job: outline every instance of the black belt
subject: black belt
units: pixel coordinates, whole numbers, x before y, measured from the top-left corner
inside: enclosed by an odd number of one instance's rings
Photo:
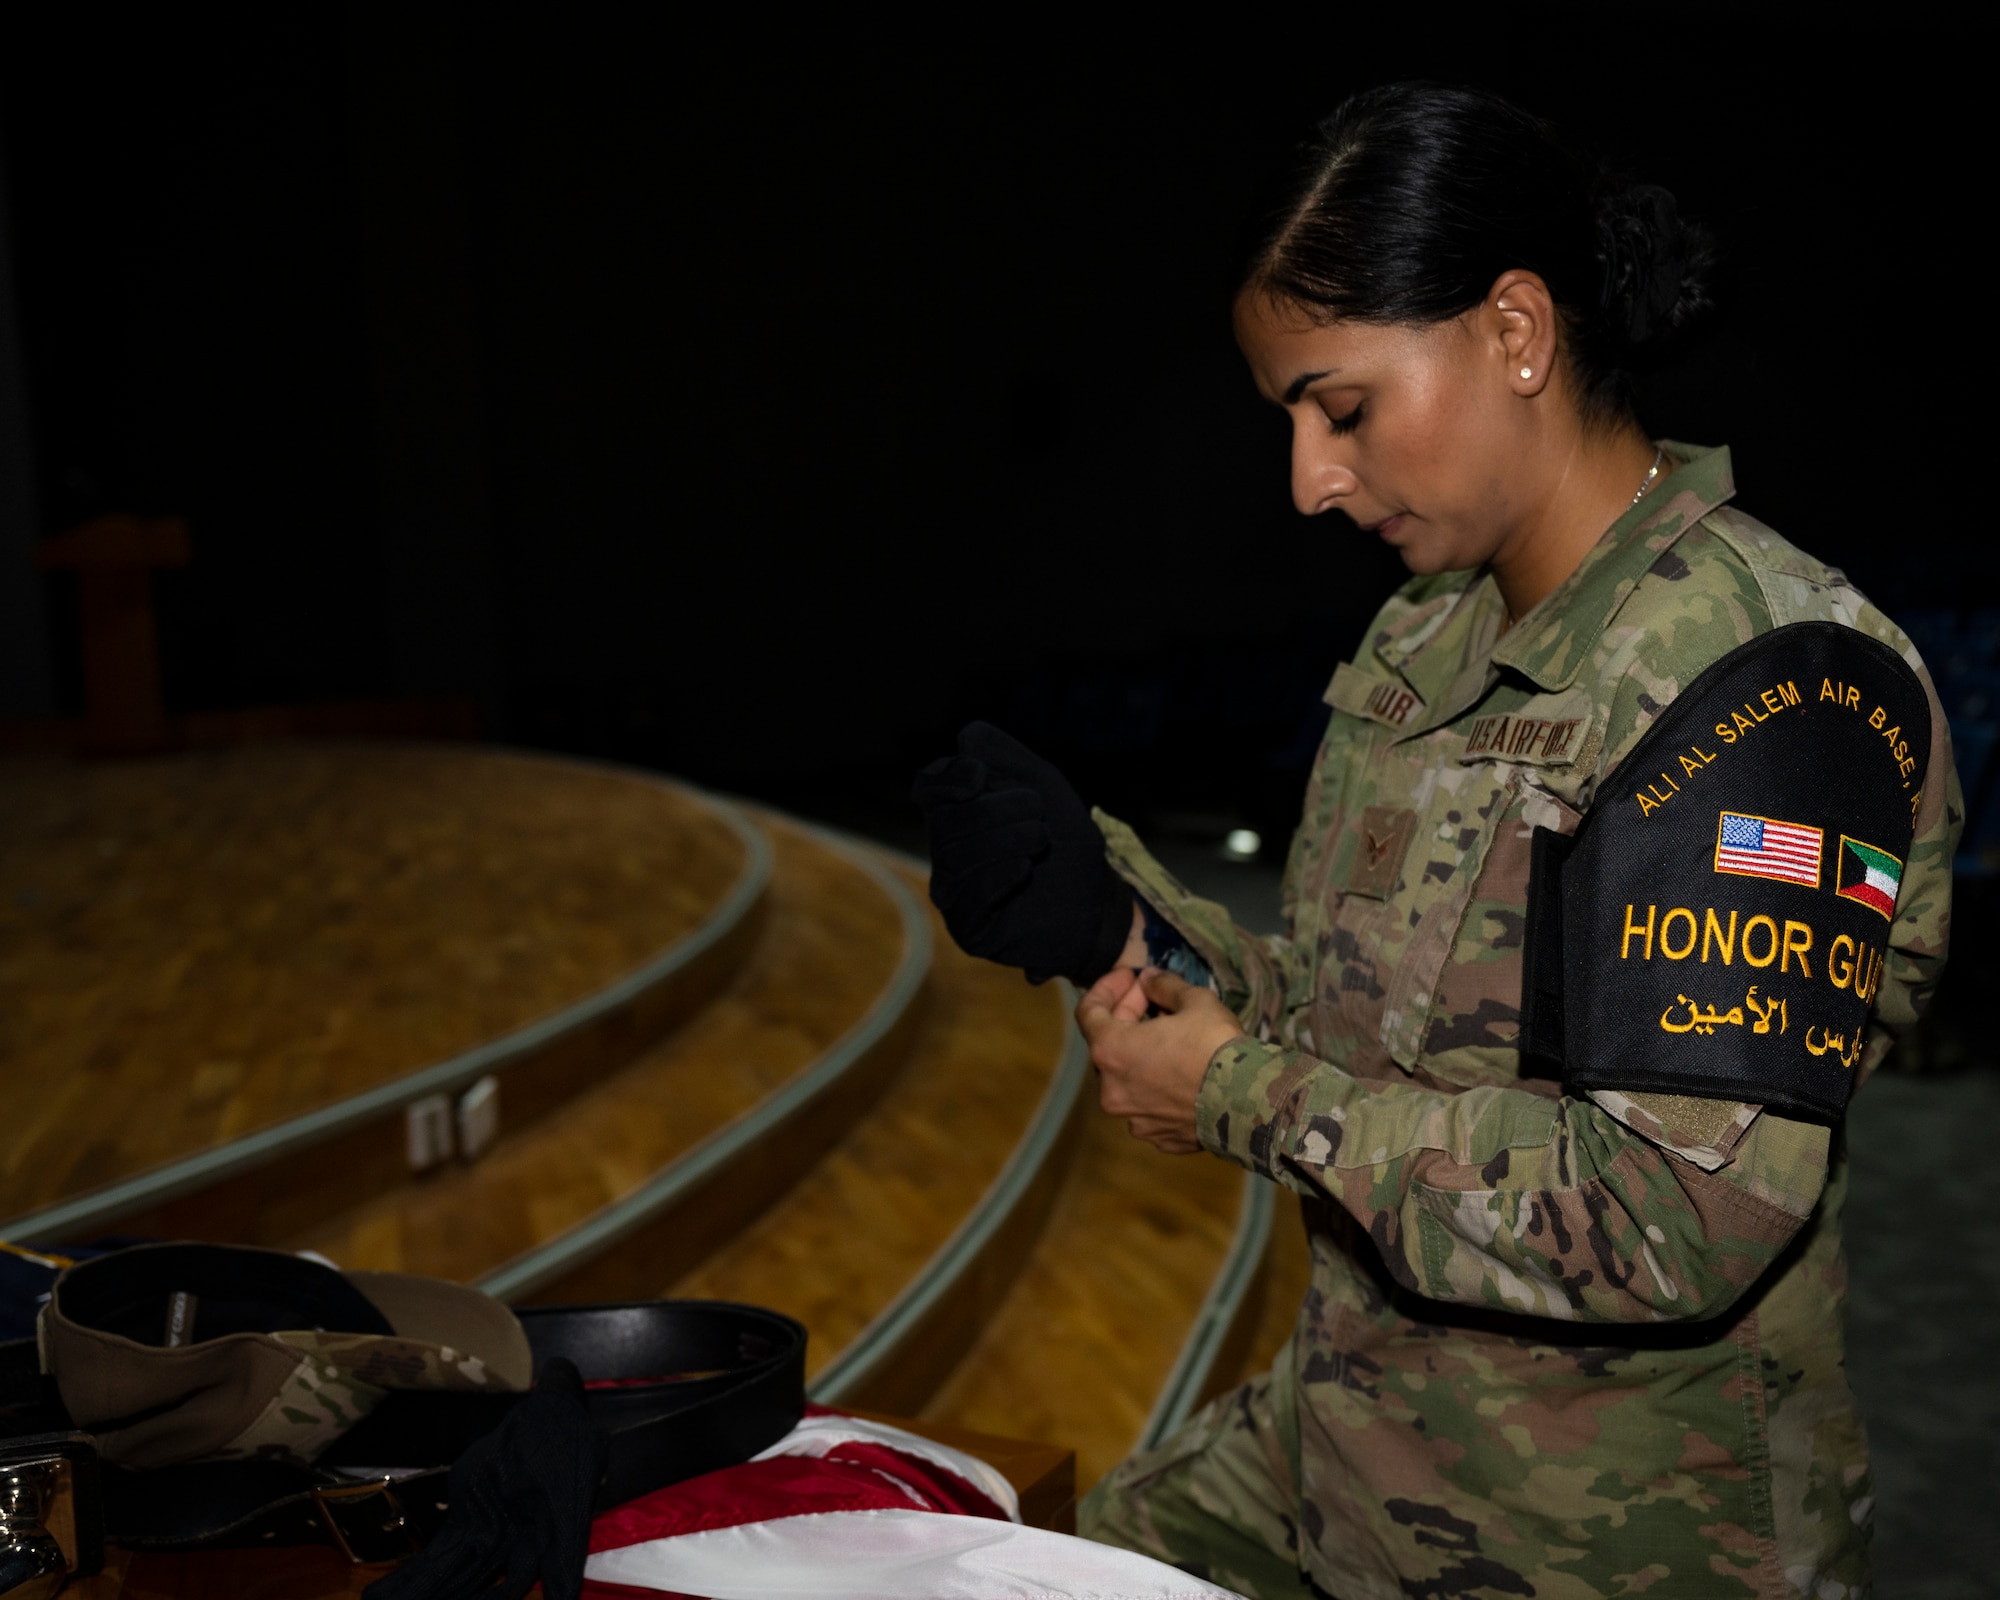
[[[607,1467],[595,1503],[600,1511],[672,1483],[747,1460],[788,1433],[803,1415],[805,1329],[791,1318],[760,1308],[718,1302],[661,1301],[629,1304],[518,1309],[536,1367],[552,1356],[568,1357],[590,1387],[586,1402],[608,1439]],[[421,1547],[445,1519],[450,1464],[475,1439],[497,1425],[519,1396],[395,1391],[337,1441],[310,1469],[270,1459],[203,1462],[145,1472],[102,1467],[105,1538],[130,1549],[148,1550],[331,1542],[357,1562],[394,1561]],[[64,1426],[44,1410],[22,1420]]]

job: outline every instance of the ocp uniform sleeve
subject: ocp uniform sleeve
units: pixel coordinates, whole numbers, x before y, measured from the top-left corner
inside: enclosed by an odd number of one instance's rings
[[[1829,1129],[1768,1114],[1705,1129],[1721,1148],[1701,1151],[1713,1169],[1641,1136],[1591,1101],[1496,1086],[1448,1094],[1407,1083],[1361,1081],[1301,1051],[1246,1038],[1223,1047],[1210,1064],[1196,1107],[1203,1146],[1303,1194],[1327,1196],[1365,1227],[1398,1281],[1431,1298],[1567,1320],[1621,1322],[1708,1317],[1725,1309],[1768,1267],[1810,1213],[1824,1183]]]
[[[1724,1097],[1595,1089],[1587,1096],[1518,1081],[1439,1090],[1418,1079],[1358,1075],[1313,1050],[1311,1035],[1294,1028],[1328,978],[1313,969],[1314,952],[1236,929],[1224,909],[1186,893],[1121,825],[1101,816],[1114,866],[1200,951],[1252,1038],[1232,1042],[1211,1062],[1196,1109],[1204,1146],[1303,1193],[1328,1196],[1368,1230],[1392,1272],[1417,1292],[1449,1301],[1586,1321],[1627,1322],[1710,1317],[1724,1310],[1773,1263],[1812,1212],[1827,1178],[1828,1127]],[[1601,686],[1593,765],[1606,774],[1700,667],[1773,625],[1764,584],[1711,539],[1684,544],[1639,580],[1640,599],[1595,639],[1583,677]],[[1864,1073],[1921,1009],[1943,963],[1952,848],[1960,818],[1946,739],[1934,736],[1926,788],[1871,1025]],[[1844,621],[1908,654],[1907,641],[1831,572],[1817,571],[1809,614]],[[1590,809],[1587,787],[1571,803]]]
[[[1826,1129],[1758,1115],[1758,1107],[1674,1097],[1604,1096],[1623,1117],[1590,1100],[1495,1086],[1448,1093],[1407,1082],[1363,1081],[1297,1045],[1291,1025],[1311,1001],[1313,956],[1284,937],[1250,935],[1220,905],[1192,894],[1148,852],[1128,826],[1098,811],[1112,866],[1199,952],[1250,1037],[1225,1047],[1210,1065],[1197,1108],[1204,1146],[1303,1194],[1323,1194],[1350,1212],[1371,1234],[1393,1273],[1417,1292],[1440,1299],[1561,1318],[1618,1322],[1714,1315],[1757,1279],[1809,1215],[1825,1179]]]
[[[1211,1064],[1198,1105],[1204,1145],[1301,1192],[1328,1196],[1362,1223],[1401,1282],[1433,1298],[1577,1320],[1632,1321],[1710,1317],[1726,1309],[1781,1253],[1813,1210],[1826,1180],[1831,1131],[1825,1119],[1799,1120],[1748,1100],[1612,1086],[1558,1096],[1500,1084],[1444,1094],[1416,1083],[1362,1081],[1304,1052],[1246,1040],[1225,1047]],[[1928,681],[1921,679],[1934,730],[1900,896],[1871,1028],[1885,1041],[1914,1018],[1943,964],[1950,862],[1959,813],[1947,739]],[[1614,779],[1628,739],[1615,711],[1605,759]],[[1651,1013],[1635,1022],[1632,1048],[1641,1052]],[[1857,716],[1854,728],[1863,744],[1875,739]],[[1632,727],[1661,718],[1657,702]]]
[[[1608,1097],[1624,1118],[1591,1101],[1499,1086],[1447,1093],[1404,1082],[1364,1082],[1293,1044],[1288,1025],[1309,999],[1312,971],[1308,954],[1283,937],[1250,935],[1219,905],[1192,894],[1116,819],[1098,812],[1111,863],[1208,961],[1221,995],[1251,1036],[1225,1047],[1211,1064],[1196,1108],[1204,1146],[1305,1195],[1323,1194],[1357,1217],[1401,1282],[1433,1298],[1559,1318],[1618,1322],[1713,1316],[1756,1280],[1809,1215],[1825,1179],[1827,1130],[1729,1103],[1672,1097]]]
[[[1146,849],[1129,825],[1099,809],[1092,814],[1106,840],[1107,858],[1114,869],[1162,918],[1176,929],[1208,966],[1219,995],[1253,1036],[1281,1038],[1286,1018],[1310,983],[1310,964],[1289,938],[1279,935],[1256,936],[1236,923],[1225,906],[1193,894]]]
[[[1946,719],[1929,672],[1908,640],[1873,606],[1860,601],[1855,625],[1900,651],[1923,683],[1932,718],[1931,749],[1914,841],[1910,850],[1866,1048],[1858,1069],[1862,1081],[1878,1067],[1899,1039],[1907,1035],[1930,1005],[1945,966],[1950,936],[1953,864],[1964,822],[1965,806]]]

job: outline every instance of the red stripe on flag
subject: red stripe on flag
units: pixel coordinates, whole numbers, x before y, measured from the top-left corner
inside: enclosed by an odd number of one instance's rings
[[[1804,865],[1814,864],[1820,859],[1817,851],[1758,850],[1745,850],[1738,847],[1724,846],[1721,851],[1722,855],[1750,861],[1783,861]]]
[[[1848,886],[1837,891],[1839,896],[1858,901],[1876,910],[1885,917],[1893,920],[1894,900],[1869,884],[1862,883]]]
[[[1771,856],[1756,852],[1741,852],[1726,849],[1718,852],[1714,869],[1719,872],[1762,877],[1795,882],[1811,887],[1817,887],[1819,876],[1817,858],[1804,862]]]

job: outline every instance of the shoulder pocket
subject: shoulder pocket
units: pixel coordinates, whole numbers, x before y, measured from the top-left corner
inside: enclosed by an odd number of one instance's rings
[[[1418,1061],[1441,979],[1495,833],[1521,782],[1520,773],[1446,768],[1416,829],[1398,902],[1406,908],[1396,927],[1386,930],[1382,948],[1390,969],[1379,1036],[1393,1059],[1407,1070]]]

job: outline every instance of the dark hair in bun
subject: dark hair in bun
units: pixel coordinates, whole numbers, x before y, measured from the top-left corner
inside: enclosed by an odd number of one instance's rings
[[[1680,217],[1670,192],[1653,185],[1622,185],[1595,177],[1543,122],[1490,92],[1410,81],[1353,95],[1318,127],[1290,184],[1254,246],[1241,285],[1332,317],[1379,323],[1431,323],[1454,318],[1482,302],[1496,279],[1510,269],[1529,269],[1544,279],[1564,321],[1564,350],[1586,420],[1614,424],[1631,415],[1631,375],[1659,358],[1710,304],[1707,283],[1716,252],[1709,234]]]

